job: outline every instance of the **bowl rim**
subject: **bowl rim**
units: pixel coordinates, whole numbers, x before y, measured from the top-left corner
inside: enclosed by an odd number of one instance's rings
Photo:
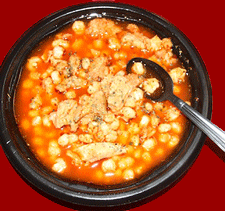
[[[144,17],[151,18],[158,23],[169,30],[168,27],[175,34],[186,48],[190,54],[194,55],[193,59],[197,69],[201,69],[204,78],[201,78],[202,86],[207,88],[204,92],[204,96],[202,104],[202,114],[210,120],[212,113],[212,92],[210,80],[205,66],[197,50],[188,38],[175,26],[165,19],[151,12],[129,4],[105,2],[95,2],[93,3],[88,3],[75,5],[65,8],[45,17],[35,24],[22,35],[13,46],[5,58],[0,69],[0,107],[1,111],[0,126],[0,142],[5,153],[12,166],[27,180],[36,187],[42,191],[47,193],[56,198],[70,203],[91,206],[118,206],[124,204],[129,204],[146,198],[166,188],[176,180],[187,170],[197,157],[204,143],[206,136],[199,130],[196,131],[196,141],[192,142],[187,153],[182,157],[182,161],[173,166],[166,174],[160,176],[151,183],[147,183],[141,186],[137,189],[133,188],[126,192],[121,191],[121,189],[117,189],[117,193],[111,192],[108,194],[102,190],[96,189],[94,195],[92,188],[88,187],[85,191],[74,192],[68,188],[65,192],[65,188],[55,182],[45,178],[31,166],[26,157],[22,156],[18,151],[17,148],[11,139],[11,136],[7,127],[7,120],[2,117],[6,116],[5,104],[8,99],[2,98],[8,90],[5,90],[6,78],[8,72],[12,65],[12,61],[15,61],[19,51],[26,42],[27,38],[33,36],[37,29],[41,29],[48,23],[72,13],[90,10],[102,10],[106,9],[119,10],[128,12],[141,14]],[[12,76],[11,81],[13,82],[16,76]],[[160,183],[160,188],[157,187]],[[62,194],[59,198],[59,193]]]

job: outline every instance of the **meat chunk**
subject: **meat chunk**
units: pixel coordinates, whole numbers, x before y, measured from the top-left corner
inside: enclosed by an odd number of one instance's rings
[[[114,21],[105,19],[106,18],[103,18],[99,19],[95,19],[89,22],[88,27],[86,30],[86,33],[92,36],[97,37],[107,37],[115,35],[120,32],[121,32],[121,28],[119,26],[115,25]]]
[[[88,69],[90,65],[90,61],[89,58],[83,58],[82,61],[82,65],[83,69],[87,70]]]
[[[93,143],[81,146],[75,149],[75,151],[80,157],[82,161],[91,162],[91,163],[94,162],[101,160],[105,158],[109,158],[114,156],[123,154],[127,151],[125,147],[119,144],[115,143],[112,143],[107,142],[103,143]]]
[[[106,114],[107,112],[106,107],[107,107],[106,103],[106,99],[104,93],[102,91],[98,91],[91,95],[89,104],[86,106],[90,106],[93,113],[102,114]]]
[[[76,76],[71,76],[73,77],[66,78],[59,84],[56,86],[56,90],[61,91],[59,92],[64,92],[68,89],[71,88],[81,88],[86,86],[87,82],[87,81],[81,78],[79,78]]]
[[[174,56],[170,48],[169,50],[164,48],[163,48],[159,50],[155,53],[156,58],[161,59],[159,60],[163,60],[163,62],[167,65],[171,65],[176,63],[177,61],[177,60],[176,56]]]
[[[128,24],[127,29],[132,32],[139,32],[139,27],[137,25],[133,24]]]
[[[71,68],[70,69],[70,70],[73,76],[74,74],[75,76],[75,72],[76,74],[81,62],[79,57],[75,55],[71,55],[69,59],[69,64]]]
[[[53,92],[53,83],[51,78],[50,77],[46,77],[48,78],[43,79],[42,84],[43,89],[44,89],[47,91],[45,92],[51,95]]]
[[[162,41],[156,34],[152,39],[148,40],[146,40],[146,45],[148,50],[156,51],[160,49],[162,46],[161,47],[162,43]]]
[[[121,40],[123,45],[127,45],[129,46],[138,48],[143,50],[154,51],[156,52],[156,56],[159,58],[166,60],[171,60],[171,54],[173,55],[171,51],[172,47],[172,43],[170,39],[166,38],[162,39],[162,40],[156,35],[152,38],[151,39],[145,36],[141,33],[137,31],[134,31],[134,33],[131,33],[129,32],[124,35],[123,36]]]
[[[56,128],[60,128],[65,125],[70,125],[72,130],[76,130],[77,128],[76,122],[75,120],[80,118],[81,114],[81,110],[79,106],[78,108],[77,102],[74,100],[65,100],[59,103],[57,111],[50,114],[50,121],[51,119],[53,123]]]
[[[123,36],[121,40],[123,45],[127,45],[133,47],[139,48],[142,49],[146,49],[145,41],[145,37],[143,35],[142,37],[140,33],[133,34],[128,32],[128,33]],[[147,36],[146,39],[148,39]]]
[[[138,48],[143,50],[156,51],[160,49],[161,49],[162,45],[162,40],[156,35],[152,38],[151,39],[145,36],[141,33],[140,32],[136,32],[132,33],[129,32],[123,36],[121,40],[123,45],[127,45],[129,46]]]
[[[101,79],[102,79],[108,74],[109,70],[108,66],[109,62],[108,58],[106,57],[96,57],[90,65],[89,70],[89,75],[92,79],[97,80],[100,78]]]
[[[78,102],[74,100],[65,100],[59,103],[57,111],[50,114],[50,119],[53,123],[56,128],[60,128],[66,125],[70,125],[72,131],[76,131],[77,129],[79,120],[85,116],[88,115],[90,121],[94,118],[95,114],[99,114],[101,116],[106,114],[107,113],[106,106],[106,100],[103,92],[102,91],[98,91],[91,95],[90,97],[86,96],[88,98],[85,100],[83,99],[84,97],[80,100],[80,104],[76,103]]]
[[[114,112],[120,111],[124,105],[125,102],[129,94],[130,93],[140,84],[141,80],[142,79],[139,79],[137,75],[133,74],[128,74],[130,75],[124,76],[117,75],[113,77],[112,82],[110,86],[108,98],[108,107]]]
[[[101,88],[107,98],[108,98],[110,90],[110,86],[114,78],[115,77],[111,74],[107,74],[109,75],[105,76],[103,80],[102,79],[100,86],[101,84]]]

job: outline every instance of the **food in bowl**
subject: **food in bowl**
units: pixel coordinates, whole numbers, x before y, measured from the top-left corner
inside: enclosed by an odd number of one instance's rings
[[[153,102],[144,97],[144,92],[153,93],[160,87],[160,82],[154,78],[146,79],[142,76],[146,68],[140,63],[135,63],[132,68],[133,73],[126,74],[126,65],[129,60],[135,57],[141,57],[149,59],[157,63],[168,71],[174,82],[174,94],[190,104],[191,88],[188,78],[187,72],[172,51],[172,43],[170,38],[161,39],[152,31],[141,25],[104,18],[96,18],[91,20],[78,20],[42,42],[33,50],[25,62],[15,98],[15,116],[22,135],[32,151],[40,162],[50,170],[63,177],[73,181],[79,181],[103,185],[113,185],[133,180],[141,177],[147,172],[154,168],[168,158],[178,145],[184,134],[187,127],[188,121],[170,102]]]

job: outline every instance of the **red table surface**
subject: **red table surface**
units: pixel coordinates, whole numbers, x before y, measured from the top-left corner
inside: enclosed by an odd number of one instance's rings
[[[121,0],[122,3],[128,3],[143,8],[159,15],[168,20],[180,29],[193,43],[201,55],[205,63],[211,80],[213,91],[213,108],[212,121],[224,130],[225,128],[223,121],[225,119],[224,104],[222,103],[224,86],[224,73],[225,69],[224,64],[225,59],[224,54],[225,45],[224,38],[224,8],[223,1],[214,0],[213,2],[209,1],[205,1],[197,2],[196,0],[184,1],[180,1],[176,0],[172,1],[151,1],[141,0],[135,1]],[[141,210],[147,208],[161,210],[213,210],[224,210],[225,180],[225,154],[208,139],[199,156],[187,174],[171,189],[161,196],[150,202],[129,209],[135,211]],[[76,4],[86,2],[84,1],[46,1],[41,0],[37,1],[1,1],[0,6],[0,64],[11,47],[24,32],[35,23],[44,17],[60,9]],[[70,209],[53,202],[36,192],[20,178],[11,166],[0,146],[0,193],[1,191],[0,203],[1,209],[6,206],[8,211],[22,208],[23,211],[49,210],[70,210]]]

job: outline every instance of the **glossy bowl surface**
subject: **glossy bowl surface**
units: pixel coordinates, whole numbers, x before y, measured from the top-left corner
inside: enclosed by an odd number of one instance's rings
[[[173,43],[173,51],[179,58],[189,73],[192,87],[192,106],[210,120],[212,112],[212,95],[211,86],[208,74],[204,64],[199,54],[193,45],[187,37],[173,25],[166,20],[150,12],[130,5],[117,3],[88,3],[73,6],[59,11],[41,20],[28,30],[22,36],[11,49],[7,55],[1,67],[0,74],[0,139],[2,147],[7,157],[12,165],[21,176],[36,189],[45,195],[66,203],[79,205],[100,207],[109,206],[119,206],[136,202],[155,195],[159,192],[164,190],[181,177],[188,169],[197,157],[204,143],[206,136],[199,130],[194,125],[190,124],[189,129],[183,142],[178,148],[171,158],[156,169],[138,180],[125,184],[114,186],[97,186],[92,184],[73,182],[63,179],[50,172],[39,163],[25,143],[18,129],[14,116],[14,97],[16,88],[20,77],[23,64],[27,56],[38,43],[50,35],[59,30],[66,25],[78,19],[91,19],[97,17],[113,18],[119,20],[123,20],[141,24],[152,29],[158,35],[162,38],[166,37],[170,37]]]

